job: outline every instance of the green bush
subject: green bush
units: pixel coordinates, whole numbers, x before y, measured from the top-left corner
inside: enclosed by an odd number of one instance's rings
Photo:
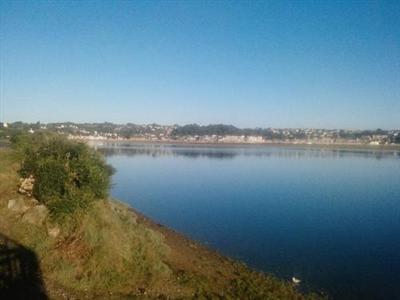
[[[83,143],[69,140],[62,136],[51,134],[34,134],[32,135],[18,136],[13,139],[14,144],[22,155],[22,163],[20,171],[20,175],[24,177],[33,176],[35,180],[33,194],[39,201],[47,205],[54,216],[57,217],[72,213],[81,208],[85,210],[93,201],[107,197],[111,182],[110,178],[113,172],[112,166],[107,165],[103,157],[97,152]]]

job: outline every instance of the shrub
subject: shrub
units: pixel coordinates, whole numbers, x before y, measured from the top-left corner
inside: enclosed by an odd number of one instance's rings
[[[110,178],[113,172],[112,166],[107,165],[103,157],[97,152],[83,143],[69,140],[64,137],[58,135],[40,134],[32,134],[34,135],[16,137],[13,142],[22,154],[22,163],[20,171],[21,176],[25,177],[33,175],[35,181],[33,191],[33,195],[41,202],[48,206],[53,216],[58,217],[72,213],[81,208],[85,210],[93,201],[107,197],[111,182]]]

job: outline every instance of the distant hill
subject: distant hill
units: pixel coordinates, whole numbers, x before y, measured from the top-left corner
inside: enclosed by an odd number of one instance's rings
[[[23,131],[27,132],[48,131],[55,132],[77,138],[88,139],[132,139],[148,141],[159,141],[208,142],[214,143],[219,142],[224,142],[224,137],[230,136],[241,137],[237,139],[228,139],[228,142],[249,142],[248,137],[259,137],[253,142],[317,143],[318,144],[377,144],[381,145],[396,144],[400,144],[400,129],[386,130],[379,129],[373,130],[316,129],[312,128],[239,128],[232,125],[218,124],[202,125],[192,124],[180,126],[181,125],[170,125],[148,124],[142,125],[130,123],[122,124],[116,124],[107,122],[101,123],[75,123],[71,122],[51,123],[31,123],[15,122],[4,125],[0,125],[0,138],[4,138],[11,135],[16,132]]]

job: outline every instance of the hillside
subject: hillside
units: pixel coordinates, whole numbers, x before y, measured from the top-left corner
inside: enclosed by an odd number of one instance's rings
[[[207,143],[262,144],[280,143],[291,144],[339,145],[388,146],[397,147],[400,143],[400,129],[383,130],[381,129],[371,130],[327,129],[321,128],[239,128],[232,125],[220,124],[201,125],[195,124],[182,125],[136,124],[131,123],[121,124],[116,124],[108,122],[100,123],[76,123],[72,122],[54,123],[34,123],[14,122],[12,123],[0,123],[0,138],[10,136],[19,131],[30,132],[54,132],[68,136],[75,139],[90,140],[127,141],[182,143]]]
[[[182,299],[318,299],[317,295],[301,295],[292,284],[251,270],[244,265],[226,258],[183,236],[146,218],[118,201],[107,199],[99,200],[84,213],[76,213],[67,221],[59,223],[50,218],[42,204],[28,196],[18,193],[20,160],[14,150],[0,149],[0,299],[4,296],[22,299],[29,295],[30,299]]]

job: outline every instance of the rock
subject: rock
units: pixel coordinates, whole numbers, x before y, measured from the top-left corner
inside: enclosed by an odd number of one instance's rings
[[[8,205],[8,209],[16,213],[20,213],[21,214],[27,211],[30,207],[26,201],[22,198],[15,198],[17,199],[13,199],[9,200]]]
[[[47,208],[43,205],[37,205],[27,210],[25,214],[23,216],[21,221],[25,222],[39,226],[43,224],[49,213]]]
[[[21,183],[19,189],[18,188],[19,193],[24,194],[22,195],[32,196],[33,187],[35,179],[34,179],[32,175],[31,175],[27,178],[20,179]]]
[[[60,228],[58,227],[54,227],[52,228],[48,228],[48,235],[53,238],[56,238],[60,233]]]
[[[29,202],[32,206],[39,205],[40,203],[37,199],[33,198],[31,198],[30,197]]]

